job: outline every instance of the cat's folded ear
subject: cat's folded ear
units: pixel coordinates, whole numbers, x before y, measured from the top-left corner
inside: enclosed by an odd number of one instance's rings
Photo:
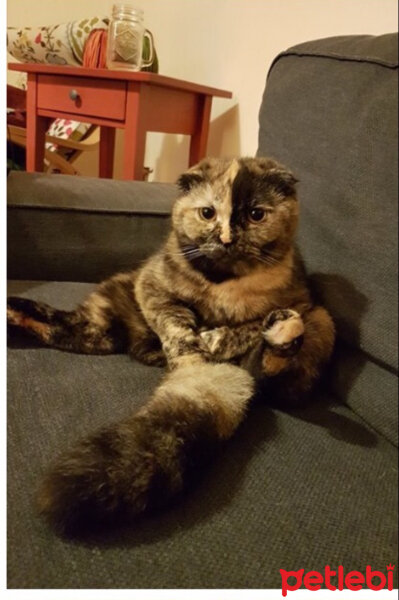
[[[296,197],[296,183],[298,183],[298,179],[288,170],[282,167],[277,167],[268,170],[263,177],[264,181],[270,186],[274,188],[277,193],[281,194],[285,197],[291,196]]]
[[[217,159],[205,158],[185,172],[178,178],[177,183],[181,191],[187,193],[193,188],[205,182],[207,177],[207,173],[211,170],[213,165],[217,163]]]
[[[199,185],[205,181],[203,168],[202,167],[202,163],[199,163],[181,175],[176,182],[182,192],[188,192],[196,186]]]
[[[182,192],[188,192],[194,187],[202,183],[203,183],[204,179],[203,175],[198,171],[188,171],[179,176],[177,183],[178,186]]]

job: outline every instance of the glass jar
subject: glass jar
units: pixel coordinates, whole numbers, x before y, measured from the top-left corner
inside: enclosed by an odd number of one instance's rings
[[[107,67],[110,69],[126,69],[134,71],[138,71],[152,64],[154,55],[152,34],[144,28],[143,11],[128,4],[115,4],[113,7],[112,18],[109,24],[107,46]],[[144,37],[148,37],[149,41],[150,55],[148,60],[143,61],[143,51]]]

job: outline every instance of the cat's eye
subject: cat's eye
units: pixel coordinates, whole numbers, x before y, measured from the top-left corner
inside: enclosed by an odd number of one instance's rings
[[[216,214],[215,208],[211,207],[202,207],[199,210],[200,217],[208,221],[213,220]]]
[[[260,207],[255,207],[249,211],[249,218],[251,222],[258,223],[262,221],[263,221],[266,216],[266,210]]]

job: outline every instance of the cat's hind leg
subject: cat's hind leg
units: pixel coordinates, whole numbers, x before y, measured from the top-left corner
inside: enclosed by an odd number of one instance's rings
[[[279,406],[294,406],[298,405],[307,398],[321,374],[322,368],[331,356],[335,339],[335,329],[331,316],[323,307],[315,306],[300,315],[293,310],[285,311],[272,311],[278,313],[286,313],[286,319],[276,319],[268,317],[265,322],[265,328],[263,334],[266,342],[261,361],[261,370],[268,388],[271,402]]]
[[[265,341],[267,346],[275,356],[287,357],[295,355],[299,350],[303,342],[305,326],[302,317],[297,311],[290,309],[280,309],[271,311],[263,323],[262,336]]]
[[[8,299],[7,312],[8,324],[34,336],[45,345],[68,351],[89,354],[108,354],[122,352],[128,352],[133,357],[148,364],[162,364],[163,357],[159,342],[144,320],[135,298],[134,289],[134,273],[125,273],[116,275],[100,284],[96,290],[80,305],[73,311],[60,310],[43,303],[19,297],[12,297]]]
[[[104,308],[96,307],[91,303],[79,306],[76,310],[70,311],[60,310],[52,307],[47,304],[20,297],[8,297],[7,302],[7,322],[10,329],[15,328],[34,337],[47,346],[73,352],[88,354],[108,354],[124,351],[127,346],[126,333],[122,323],[105,312]]]

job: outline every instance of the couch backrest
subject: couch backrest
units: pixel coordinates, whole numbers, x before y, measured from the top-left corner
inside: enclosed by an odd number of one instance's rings
[[[397,226],[397,181],[398,159],[397,89],[398,82],[397,33],[380,36],[345,36],[312,41],[291,48],[277,57],[270,70],[260,112],[260,122],[258,155],[272,156],[291,168],[300,181],[301,218],[298,241],[316,288],[335,319],[345,360],[340,360],[333,381],[334,391],[377,428],[393,440],[395,424],[397,384],[395,374],[397,370]]]
[[[137,267],[156,250],[169,231],[170,210],[177,194],[177,187],[171,184],[133,181],[120,181],[107,179],[11,171],[7,181],[8,203],[7,219],[8,265],[8,279],[98,282],[118,272]]]

